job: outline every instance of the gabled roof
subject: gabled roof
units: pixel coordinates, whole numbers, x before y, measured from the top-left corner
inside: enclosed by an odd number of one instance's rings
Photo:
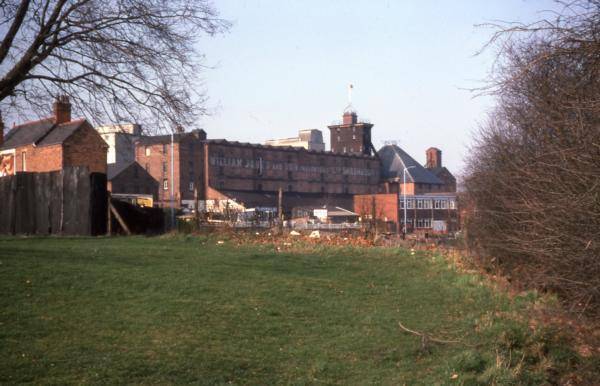
[[[40,120],[29,122],[15,127],[8,132],[0,149],[11,149],[23,146],[34,145],[38,147],[64,143],[63,142],[69,137],[86,121],[84,119],[74,120],[57,125],[54,122],[54,118],[48,118]]]
[[[406,175],[407,182],[433,184],[441,184],[445,183],[415,160],[402,149],[395,145],[386,145],[379,150],[378,154],[381,160],[382,166],[382,174],[383,178],[388,179],[398,178],[402,181],[404,168],[408,168]]]
[[[353,216],[358,216],[358,214],[343,208],[339,207],[326,207],[328,217],[332,217]]]
[[[130,166],[135,163],[137,163],[136,161],[132,161],[128,163],[119,164],[111,163],[112,164],[107,164],[107,178],[109,181],[111,180],[120,174],[126,169]]]
[[[46,146],[56,144],[61,144],[68,138],[78,129],[82,126],[86,119],[77,119],[79,120],[74,120],[54,126],[52,130],[44,137],[39,140],[36,144],[36,146]]]

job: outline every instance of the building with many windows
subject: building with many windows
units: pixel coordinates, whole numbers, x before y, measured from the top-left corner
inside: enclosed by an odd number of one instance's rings
[[[430,147],[427,151],[428,163],[423,166],[402,149],[395,145],[386,145],[377,152],[382,165],[381,176],[382,193],[374,195],[364,195],[356,196],[354,200],[354,212],[369,216],[374,216],[378,219],[390,223],[390,228],[399,231],[419,231],[425,233],[445,233],[457,231],[459,226],[456,193],[456,181],[450,172],[441,165],[441,150]],[[435,169],[429,168],[429,156],[433,148],[437,157]],[[435,170],[440,171],[444,179],[435,174]]]
[[[332,145],[331,152],[294,146],[276,146],[244,143],[222,139],[209,139],[204,131],[180,132],[172,135],[140,136],[135,142],[133,152],[134,166],[128,165],[109,177],[114,193],[132,193],[136,189],[146,195],[151,190],[157,206],[207,210],[211,208],[273,208],[278,206],[278,198],[281,191],[284,213],[291,215],[293,208],[324,205],[344,208],[366,216],[373,216],[372,203],[379,207],[374,214],[397,231],[401,229],[404,217],[404,193],[407,197],[407,230],[427,229],[442,232],[454,229],[456,215],[455,180],[441,164],[441,150],[434,166],[450,176],[439,177],[433,168],[424,167],[398,146],[385,146],[375,153],[371,140],[372,123],[360,122],[355,111],[346,111],[340,124],[330,126]]]

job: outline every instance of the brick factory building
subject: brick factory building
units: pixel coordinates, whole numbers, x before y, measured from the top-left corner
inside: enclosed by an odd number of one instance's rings
[[[436,226],[446,231],[454,229],[456,182],[450,172],[441,165],[441,151],[433,148],[427,150],[427,163],[424,167],[397,146],[386,146],[376,152],[371,142],[372,123],[360,121],[355,111],[345,111],[341,123],[330,126],[331,152],[291,146],[275,146],[245,143],[220,139],[208,139],[205,131],[180,132],[172,135],[142,136],[136,138],[133,151],[134,163],[116,169],[109,179],[114,193],[133,193],[154,194],[156,206],[207,210],[228,207],[249,208],[277,208],[279,189],[283,192],[284,213],[291,214],[293,208],[324,205],[337,206],[368,216],[364,211],[365,203],[376,201],[376,216],[399,230],[403,219],[403,195],[405,191],[414,206],[408,225],[409,230]],[[406,167],[407,182],[403,184],[403,174]]]
[[[216,139],[206,139],[205,131],[195,131],[181,134],[139,137],[135,145],[135,160],[158,184],[159,188],[156,197],[157,205],[169,208],[172,198],[176,207],[196,208],[197,201],[234,201],[248,207],[262,206],[267,207],[277,206],[277,196],[280,188],[285,192],[284,204],[287,211],[298,205],[341,203],[351,207],[353,194],[375,193],[379,190],[380,162],[376,156],[361,154],[338,154],[289,146],[285,147],[245,143]],[[113,187],[128,184],[120,172],[110,178]],[[140,190],[150,186],[150,180],[145,183],[139,181]],[[113,193],[131,193],[114,188]]]
[[[354,202],[354,211],[364,216],[373,217],[386,222],[395,224],[396,232],[405,229],[409,232],[415,231],[433,233],[445,233],[458,231],[459,227],[455,177],[441,164],[441,150],[434,148],[429,148],[426,152],[427,162],[424,167],[402,149],[395,145],[386,145],[377,152],[382,163],[382,186],[383,194],[356,196]],[[406,229],[404,227],[406,214]]]
[[[57,171],[69,166],[86,166],[90,172],[106,173],[107,169],[106,155],[108,147],[93,127],[84,119],[71,119],[71,105],[67,97],[63,96],[56,99],[53,105],[53,116],[44,119],[28,122],[14,127],[4,136],[0,134],[0,176],[13,174],[17,172],[38,172]]]

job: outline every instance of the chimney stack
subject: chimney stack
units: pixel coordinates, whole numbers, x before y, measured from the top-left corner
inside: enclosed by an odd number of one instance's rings
[[[55,100],[53,106],[54,118],[55,124],[59,124],[71,121],[71,104],[67,95],[59,95]]]
[[[350,111],[346,111],[343,115],[343,123],[344,125],[355,124],[357,123],[357,116],[356,112]]]
[[[432,147],[426,150],[426,168],[429,169],[438,168],[442,167],[442,151],[436,148]]]

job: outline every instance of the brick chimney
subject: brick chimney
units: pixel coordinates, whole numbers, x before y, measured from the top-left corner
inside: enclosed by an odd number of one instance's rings
[[[442,151],[436,148],[432,147],[426,150],[426,168],[430,169],[442,167]]]
[[[53,105],[54,119],[56,124],[59,124],[71,121],[71,106],[68,95],[59,95],[55,100]]]
[[[356,124],[357,122],[357,116],[356,112],[350,111],[345,111],[343,115],[343,124],[345,125],[352,124]]]

